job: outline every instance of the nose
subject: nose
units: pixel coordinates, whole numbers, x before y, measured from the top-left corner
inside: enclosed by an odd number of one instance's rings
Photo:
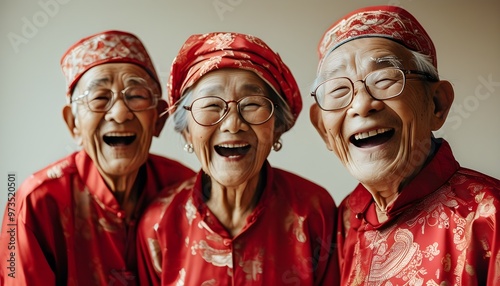
[[[363,81],[359,80],[354,83],[353,97],[351,105],[347,112],[348,115],[353,116],[362,116],[364,117],[369,115],[375,113],[384,108],[384,104],[383,101],[375,99],[370,95],[365,86]]]
[[[237,103],[234,101],[229,101],[228,104],[228,110],[226,115],[223,119],[220,125],[220,130],[223,132],[227,131],[228,132],[232,133],[236,133],[241,130],[245,131],[248,130],[248,124],[242,120],[237,108]],[[235,103],[232,105],[231,107],[231,103]]]
[[[105,116],[105,119],[109,121],[114,121],[117,123],[123,123],[127,121],[128,120],[132,120],[134,116],[134,114],[128,107],[120,94],[113,103],[112,107],[108,111]]]

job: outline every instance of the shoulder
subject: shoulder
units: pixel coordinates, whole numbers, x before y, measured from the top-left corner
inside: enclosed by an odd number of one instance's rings
[[[493,189],[500,190],[500,180],[497,179],[477,171],[471,169],[460,167],[456,173],[450,181],[451,184],[456,185],[465,185],[474,186],[474,185],[489,189]]]
[[[160,155],[154,154],[149,154],[148,160],[150,164],[157,166],[165,167],[170,168],[176,168],[187,169],[191,170],[189,168],[183,164],[177,161]]]
[[[61,193],[63,186],[66,185],[70,177],[77,173],[75,161],[76,152],[70,155],[53,163],[42,169],[36,172],[26,179],[20,186],[16,194],[18,200],[25,198],[36,192],[37,197],[44,197],[48,195]]]
[[[148,206],[142,216],[141,221],[141,229],[149,229],[153,227],[161,220],[168,208],[172,205],[176,205],[179,200],[183,200],[191,194],[194,185],[197,177],[191,177],[191,178],[176,184],[172,186],[169,186],[161,190],[152,202]],[[175,199],[176,203],[172,203]]]
[[[76,168],[74,154],[72,154],[36,172],[28,178],[21,184],[14,197],[17,214],[16,218],[18,223],[39,225],[41,223],[51,224],[51,221],[57,221],[61,216],[60,210],[65,208],[71,204],[71,193],[69,189],[72,185],[72,181],[78,173]]]
[[[460,167],[453,175],[448,181],[446,185],[457,197],[467,199],[472,197],[481,196],[488,196],[493,198],[498,202],[500,199],[500,180],[494,178],[474,170],[469,169]]]
[[[154,154],[149,154],[147,164],[151,167],[152,171],[158,173],[161,177],[165,177],[167,173],[168,174],[175,174],[180,180],[186,179],[194,175],[196,173],[192,169],[177,161],[169,158]]]
[[[474,202],[480,205],[488,201],[500,207],[500,180],[494,178],[474,170],[461,167],[450,179],[448,182],[448,188],[460,199],[470,202]]]

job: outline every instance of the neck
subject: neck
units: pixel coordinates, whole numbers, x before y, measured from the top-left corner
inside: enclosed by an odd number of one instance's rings
[[[427,156],[424,162],[412,170],[405,171],[409,175],[405,178],[401,178],[397,176],[386,178],[377,182],[363,183],[366,189],[371,193],[375,203],[379,222],[382,222],[388,219],[386,214],[388,206],[390,206],[398,197],[402,189],[410,183],[434,156],[436,151],[437,151],[435,139],[434,138],[431,142],[430,148]]]
[[[129,220],[133,215],[138,198],[139,193],[143,183],[139,175],[139,170],[132,173],[125,176],[103,176],[104,179],[107,185],[112,192],[114,196],[121,208],[125,213],[126,220]]]
[[[246,219],[252,212],[257,204],[264,186],[260,182],[259,175],[257,177],[241,185],[228,187],[211,180],[208,184],[211,184],[210,193],[206,202],[208,207],[224,226],[233,237],[239,233],[242,230],[246,223]]]

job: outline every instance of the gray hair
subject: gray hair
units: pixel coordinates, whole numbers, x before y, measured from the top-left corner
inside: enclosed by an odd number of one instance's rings
[[[409,51],[412,53],[413,57],[412,61],[415,63],[416,67],[417,70],[425,72],[430,74],[434,79],[439,80],[439,75],[436,67],[433,65],[431,57],[415,51]]]
[[[275,108],[274,117],[275,115],[275,129],[274,133],[279,135],[277,138],[293,126],[295,122],[293,115],[287,102],[280,96],[271,88],[267,86],[270,98],[273,102],[277,103],[277,108]],[[189,112],[182,107],[190,104],[189,103],[193,94],[193,89],[189,88],[181,97],[181,98],[176,104],[177,107],[173,114],[174,130],[180,133],[184,132],[187,129],[188,125],[187,117]]]

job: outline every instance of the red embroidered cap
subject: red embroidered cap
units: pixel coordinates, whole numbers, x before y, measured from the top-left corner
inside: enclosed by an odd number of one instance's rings
[[[320,65],[329,53],[341,45],[355,39],[369,37],[380,37],[393,40],[403,45],[409,49],[429,56],[433,64],[437,69],[437,59],[435,47],[431,39],[424,29],[414,16],[404,9],[396,6],[373,6],[356,10],[346,15],[332,25],[324,34],[318,46],[318,52],[320,59]]]
[[[236,68],[252,71],[268,84],[289,106],[296,120],[302,108],[302,101],[299,88],[290,70],[276,53],[260,39],[251,35],[228,32],[215,32],[213,33],[192,35],[186,40],[172,64],[168,87],[169,93],[168,102],[170,107],[174,107],[185,91],[194,84],[204,75],[211,71],[224,68]]]
[[[158,84],[161,90],[161,85],[150,57],[146,49],[140,40],[133,34],[126,32],[113,30],[109,30],[86,37],[73,44],[63,55],[60,62],[63,73],[66,79],[67,87],[67,96],[70,96],[76,84],[83,74],[91,68],[95,66],[107,63],[130,63],[139,65],[146,70],[149,74]]]

